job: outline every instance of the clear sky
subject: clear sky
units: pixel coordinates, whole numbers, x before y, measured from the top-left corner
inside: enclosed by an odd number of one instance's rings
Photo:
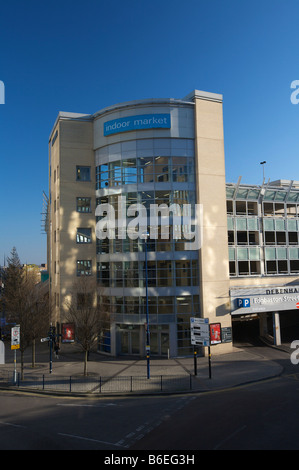
[[[59,111],[93,113],[106,106],[125,101],[150,98],[182,98],[195,89],[223,94],[226,167],[226,180],[235,183],[241,174],[245,183],[261,184],[262,180],[261,161],[266,160],[265,173],[266,179],[299,179],[299,106],[291,103],[291,82],[299,79],[299,0],[293,0],[71,0],[0,0],[0,79],[5,85],[5,104],[0,104],[0,265],[15,245],[22,263],[46,263],[46,236],[41,234],[42,192],[48,193],[48,138]]]

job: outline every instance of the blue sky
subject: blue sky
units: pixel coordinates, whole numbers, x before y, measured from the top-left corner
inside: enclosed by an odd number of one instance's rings
[[[0,78],[5,84],[5,105],[0,105],[0,265],[15,245],[23,263],[46,263],[46,236],[41,234],[42,191],[48,192],[48,137],[59,111],[93,113],[106,106],[124,101],[147,98],[182,98],[195,89],[223,93],[226,166],[226,181],[235,182],[241,174],[245,183],[261,184],[262,178],[261,161],[266,160],[265,177],[272,180],[281,178],[299,180],[299,106],[291,103],[291,82],[299,79],[299,0],[150,0],[116,0],[107,2],[102,0],[53,0],[49,2],[37,0],[0,0]]]

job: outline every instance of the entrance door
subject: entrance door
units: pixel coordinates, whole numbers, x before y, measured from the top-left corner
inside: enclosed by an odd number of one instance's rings
[[[139,355],[140,353],[140,341],[139,334],[140,330],[139,326],[131,326],[124,329],[120,328],[121,345],[121,349],[120,353],[122,354],[135,355]]]
[[[164,355],[168,355],[169,343],[169,332],[167,331],[150,329],[150,350],[152,355],[157,355],[161,356]]]

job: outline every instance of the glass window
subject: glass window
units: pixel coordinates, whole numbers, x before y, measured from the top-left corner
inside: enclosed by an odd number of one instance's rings
[[[292,260],[298,260],[299,258],[299,249],[296,247],[290,247],[289,250],[289,258]]]
[[[232,199],[234,195],[235,189],[235,187],[226,187],[226,195],[227,199]]]
[[[287,219],[287,223],[288,231],[291,232],[297,232],[297,222],[294,218],[294,221],[293,219],[289,219],[288,221]]]
[[[80,244],[91,243],[91,228],[77,228],[77,232],[76,241]]]
[[[123,176],[123,184],[136,184],[137,182],[137,166],[136,159],[129,159],[127,160],[123,160],[122,164]]]
[[[169,168],[168,157],[162,157],[158,156],[156,157],[155,158],[155,181],[158,182],[168,182],[169,178]]]
[[[108,164],[104,164],[99,166],[96,168],[96,189],[100,189],[109,186],[109,171]]]
[[[84,213],[91,213],[91,198],[90,198],[81,197],[77,198],[77,212]]]
[[[240,231],[246,231],[247,229],[247,219],[245,218],[237,218],[236,221],[236,229]]]
[[[299,194],[299,192],[292,192],[292,190],[289,194],[289,195],[287,200],[291,202],[296,202],[298,198]]]
[[[191,268],[190,261],[184,260],[180,260],[182,261],[177,261],[175,262],[176,268],[176,285],[179,286],[190,286],[191,284]]]
[[[154,161],[153,157],[141,157],[139,160],[139,182],[142,183],[153,182],[154,166]]]
[[[263,222],[264,226],[264,230],[267,231],[274,231],[274,220],[272,219],[265,219]]]
[[[237,191],[237,196],[235,196],[239,199],[246,199],[249,191],[248,189],[239,188],[238,193]]]
[[[277,255],[277,259],[282,260],[286,260],[287,258],[287,248],[282,248],[280,247],[276,249]]]
[[[168,286],[172,286],[172,265],[171,261],[157,261],[157,278],[158,276],[157,283],[158,287]]]
[[[271,260],[271,261],[276,259],[276,252],[275,248],[272,248],[269,247],[265,248],[265,259],[267,260]]]
[[[172,181],[175,182],[187,182],[188,180],[188,171],[187,158],[173,157],[172,160]]]
[[[234,228],[234,219],[231,217],[229,217],[227,218],[228,230],[233,230]]]
[[[237,259],[241,261],[248,260],[248,249],[246,248],[237,248]]]
[[[229,247],[229,261],[235,261],[235,248]]]
[[[261,190],[255,189],[257,190],[253,189],[251,190],[249,190],[248,197],[248,199],[258,199],[260,191]]]
[[[77,260],[77,276],[87,276],[91,275],[92,260]]]
[[[130,262],[123,262],[123,267],[124,287],[138,287],[139,285],[139,263],[134,261],[128,261]]]
[[[285,229],[285,223],[283,219],[277,219],[279,220],[275,220],[275,230],[278,231],[284,231]]]
[[[275,199],[276,192],[271,190],[267,190],[265,193],[264,198],[264,200],[270,201]]]
[[[118,186],[122,184],[121,164],[121,161],[117,161],[109,164],[110,182],[110,186]]]
[[[77,166],[76,169],[76,180],[79,181],[91,181],[91,167],[85,166]]]
[[[174,313],[173,298],[174,297],[159,297],[158,300],[158,314],[163,315],[163,314],[167,314],[169,315]]]
[[[254,248],[250,247],[252,248],[249,248],[249,259],[252,261],[259,261],[260,259],[260,251],[258,247]]]
[[[247,220],[248,226],[248,230],[253,231],[258,231],[259,229],[259,223],[258,218],[248,218]]]
[[[177,313],[180,314],[188,314],[192,313],[192,296],[179,296],[181,297],[176,297],[177,309]]]
[[[104,286],[105,287],[109,287],[110,277],[110,264],[108,263],[97,263],[97,279],[100,285]]]
[[[287,193],[283,191],[278,191],[276,192],[275,201],[284,201],[286,198]]]

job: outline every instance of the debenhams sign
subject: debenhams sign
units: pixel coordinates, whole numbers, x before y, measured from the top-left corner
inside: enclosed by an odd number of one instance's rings
[[[231,289],[230,293],[231,295],[231,313],[234,315],[247,314],[265,312],[276,312],[286,310],[296,310],[297,306],[299,303],[299,285],[293,285],[295,286],[258,288],[246,289]]]

